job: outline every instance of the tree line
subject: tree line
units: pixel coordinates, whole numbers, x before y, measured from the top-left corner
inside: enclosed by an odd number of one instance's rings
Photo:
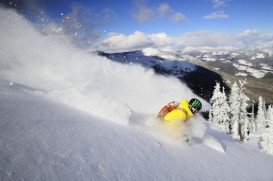
[[[256,115],[254,113],[254,105],[252,105],[252,112],[248,112],[247,109],[249,106],[250,98],[244,93],[245,91],[246,80],[243,81],[234,82],[232,86],[230,94],[227,96],[225,92],[225,88],[220,86],[220,83],[216,83],[214,88],[213,95],[210,101],[212,107],[209,113],[209,121],[218,128],[223,131],[227,133],[232,135],[233,139],[238,140],[243,142],[248,139],[250,134],[258,132],[262,134],[259,143],[261,150],[269,154],[273,154],[273,105],[266,106],[265,102],[261,96],[259,96],[258,105],[258,111]]]

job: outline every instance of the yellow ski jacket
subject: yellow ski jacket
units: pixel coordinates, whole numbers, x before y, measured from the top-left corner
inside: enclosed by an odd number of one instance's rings
[[[193,114],[189,108],[189,104],[187,100],[181,100],[178,107],[167,114],[165,115],[164,119],[164,123],[174,128],[179,128],[182,124],[186,122],[187,120],[188,119],[193,116]]]

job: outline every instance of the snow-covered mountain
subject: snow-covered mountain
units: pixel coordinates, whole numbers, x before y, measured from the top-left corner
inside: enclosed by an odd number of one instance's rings
[[[164,76],[174,77],[178,78],[182,82],[187,84],[193,91],[195,93],[208,101],[211,98],[215,82],[219,82],[224,85],[223,81],[220,75],[203,67],[193,63],[181,60],[177,61],[177,60],[163,58],[166,56],[159,57],[159,55],[149,56],[151,55],[145,55],[145,52],[141,51],[133,51],[131,52],[113,53],[97,52],[97,54],[108,58],[116,62],[119,62],[125,64],[135,64],[140,65],[146,68],[154,70],[157,74],[166,75]]]
[[[262,50],[251,50],[253,51],[245,50],[241,50],[230,47],[201,47],[195,48],[191,47],[183,48],[183,51],[177,52],[166,52],[158,50],[151,48],[147,48],[143,50],[144,54],[148,56],[156,56],[164,58],[171,60],[180,60],[192,62],[197,64],[210,66],[217,70],[220,70],[227,73],[231,74],[235,73],[239,76],[250,77],[259,79],[264,78],[273,78],[273,58],[270,51]]]
[[[191,121],[189,128],[182,130],[189,132],[190,140],[190,146],[185,145],[181,140],[177,140],[169,136],[169,131],[155,117],[159,109],[169,101],[184,98],[198,97],[190,88],[176,78],[158,75],[152,70],[137,64],[126,64],[118,62],[87,52],[72,45],[67,37],[62,37],[42,34],[34,28],[32,24],[16,13],[10,10],[0,9],[0,149],[0,180],[7,180],[272,180],[273,157],[260,152],[257,146],[258,137],[245,144],[233,141],[230,136],[214,128],[199,115]],[[188,68],[183,70],[183,77],[190,73],[196,72],[198,67],[191,64],[180,62]],[[204,111],[209,110],[210,106],[205,100],[199,97],[202,102]]]
[[[110,59],[118,62],[139,64],[145,67],[154,69],[157,73],[167,75],[174,76],[187,83],[188,86],[197,94],[207,100],[211,98],[212,89],[216,82],[219,82],[229,90],[229,86],[235,81],[245,79],[247,79],[247,93],[253,101],[257,101],[259,95],[263,96],[267,101],[267,103],[273,103],[273,98],[271,92],[273,88],[273,58],[270,51],[264,50],[252,50],[254,51],[239,50],[232,47],[219,47],[215,48],[211,47],[200,47],[198,48],[188,47],[179,52],[165,51],[154,48],[148,48],[138,51],[115,53],[107,53],[99,52],[99,55],[103,55]]]
[[[215,48],[211,47],[203,47],[195,48],[189,47],[184,49],[180,52],[173,52],[173,59],[187,61],[201,66],[215,72],[220,75],[225,83],[229,86],[235,81],[240,80],[247,79],[247,93],[249,97],[253,100],[257,102],[259,95],[263,96],[267,101],[267,103],[272,103],[273,99],[271,91],[273,88],[273,62],[272,51],[266,50],[267,49],[261,50],[241,50],[230,47],[219,47]],[[161,51],[150,49],[144,49],[143,51],[145,55],[165,57],[165,53]],[[170,57],[170,51],[166,54]]]
[[[241,76],[255,78],[259,79],[264,78],[273,78],[273,64],[272,62],[273,58],[270,51],[263,50],[265,51],[257,50],[249,51],[243,50],[233,49],[235,48],[222,47],[214,48],[202,47],[200,48],[186,48],[181,54],[182,57],[186,55],[197,61],[201,61],[208,65],[213,67],[218,70],[231,74],[235,73],[235,76]]]

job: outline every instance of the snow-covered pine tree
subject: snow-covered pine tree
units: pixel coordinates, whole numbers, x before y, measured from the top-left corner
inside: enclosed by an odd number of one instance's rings
[[[273,122],[273,106],[271,105],[269,105],[268,108],[267,113],[268,125],[269,129],[272,125],[271,123]]]
[[[250,121],[250,133],[253,133],[257,131],[257,126],[254,114],[254,102],[252,105],[252,109]]]
[[[217,82],[214,88],[213,95],[210,101],[210,102],[212,105],[212,107],[209,114],[209,121],[216,126],[219,127],[219,122],[221,122],[220,112],[219,108],[221,103],[222,94],[220,90],[220,83]]]
[[[234,82],[231,89],[231,93],[229,97],[230,109],[231,118],[230,122],[231,122],[230,132],[232,133],[232,137],[235,139],[239,139],[238,129],[239,121],[240,104],[239,93],[239,88],[236,82]]]
[[[249,101],[249,99],[244,93],[246,81],[239,81],[239,87],[236,82],[232,85],[231,93],[229,98],[231,119],[231,130],[232,136],[234,139],[238,139],[242,141],[243,141],[247,138],[249,130],[250,130],[249,126],[249,119],[247,115],[247,101]]]
[[[243,141],[248,138],[249,124],[249,119],[247,113],[247,108],[248,104],[247,103],[250,99],[244,93],[245,88],[246,80],[244,81],[239,81],[240,87],[239,95],[240,103],[239,120],[238,131],[239,137],[240,135],[240,140]]]
[[[269,127],[265,130],[267,130],[267,132],[263,134],[261,139],[260,144],[261,150],[269,154],[272,154],[273,156],[273,107],[271,106],[268,107],[269,111],[269,117],[268,121]]]
[[[263,124],[264,126],[264,130],[266,127],[266,118],[267,120],[266,116],[267,112],[266,106],[264,98],[262,102],[264,104],[262,105],[264,116],[264,120]]]
[[[270,118],[271,106],[272,105],[269,105],[265,112],[265,128],[269,127]]]
[[[217,82],[214,90],[213,95],[211,99],[212,107],[209,114],[209,121],[217,127],[222,130],[229,133],[229,122],[230,124],[229,112],[230,110],[225,93],[224,89],[224,87],[222,93],[220,90],[220,84],[218,83]]]
[[[265,118],[266,120],[265,113],[264,102],[262,97],[260,95],[258,101],[258,109],[256,121],[257,123],[257,130],[260,131],[264,130],[265,128]]]
[[[210,102],[212,105],[212,106],[209,112],[209,122],[213,123],[214,124],[213,120],[214,122],[213,116],[214,108],[216,107],[216,103],[214,102],[217,102],[220,96],[220,85],[221,84],[217,83],[216,84],[214,87],[214,89],[212,97],[210,100]]]
[[[230,107],[228,103],[227,98],[225,91],[225,89],[223,86],[222,93],[222,101],[223,101],[222,105],[220,109],[221,109],[223,122],[225,127],[225,131],[228,133],[232,133],[230,131],[231,124],[230,126],[231,123],[230,122]]]

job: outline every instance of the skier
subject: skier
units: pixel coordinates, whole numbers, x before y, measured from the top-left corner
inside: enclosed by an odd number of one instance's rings
[[[180,128],[184,125],[188,126],[187,125],[189,118],[193,117],[202,107],[201,103],[198,99],[194,98],[188,102],[188,101],[184,99],[179,102],[179,103],[174,101],[169,103],[161,109],[157,116],[160,119],[174,131],[175,137],[178,137],[178,133],[181,136],[185,137],[185,133],[182,133],[182,136],[181,134],[181,130]]]

